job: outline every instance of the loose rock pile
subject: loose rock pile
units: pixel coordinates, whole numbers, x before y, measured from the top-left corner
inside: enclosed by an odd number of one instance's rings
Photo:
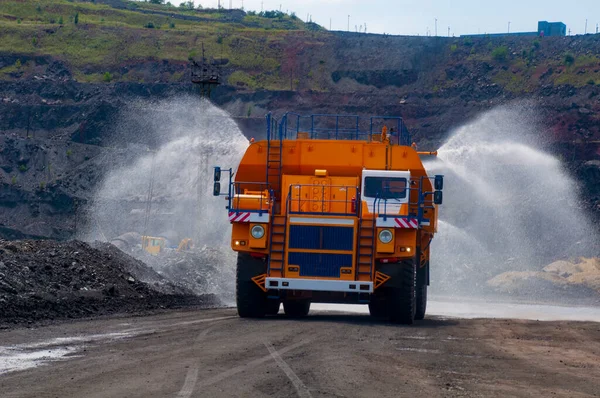
[[[0,241],[0,324],[31,322],[46,319],[73,318],[115,313],[130,313],[154,309],[196,305],[208,307],[218,305],[218,300],[212,295],[196,295],[191,290],[172,282],[157,273],[143,263],[127,255],[111,245],[99,243],[94,247],[79,241],[60,242],[50,241]]]
[[[572,262],[568,261],[558,261],[544,267],[542,271],[535,271],[519,272],[515,271],[503,273],[489,280],[487,285],[500,293],[508,293],[514,295],[527,295],[535,297],[554,297],[558,296],[570,298],[600,298],[600,258],[581,258]]]

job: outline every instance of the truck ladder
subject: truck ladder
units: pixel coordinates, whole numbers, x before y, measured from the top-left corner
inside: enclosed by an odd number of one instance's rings
[[[287,215],[272,217],[270,241],[270,253],[268,261],[268,276],[271,277],[280,278],[284,276],[284,269],[285,241],[286,237]]]
[[[270,188],[275,194],[276,196],[280,195],[281,185],[282,163],[282,154],[283,150],[282,147],[283,141],[281,131],[278,131],[277,122],[268,115],[267,118],[267,144],[266,181]],[[273,142],[273,130],[278,139]]]
[[[357,255],[358,253],[358,263],[356,276],[356,280],[361,281],[371,281],[372,279],[375,241],[376,229],[375,218],[362,218],[360,220],[358,246]]]

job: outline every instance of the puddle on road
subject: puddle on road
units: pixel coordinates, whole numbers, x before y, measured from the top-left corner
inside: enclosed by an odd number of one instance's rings
[[[548,321],[583,321],[600,322],[600,307],[557,306],[551,305],[532,304],[479,302],[471,301],[444,301],[428,300],[427,315],[448,318],[461,318],[465,319],[484,318],[513,319]],[[368,307],[364,305],[326,304],[316,304],[310,307],[317,311],[368,314]]]
[[[121,332],[119,333],[99,334],[93,335],[56,338],[28,344],[21,344],[10,346],[0,346],[0,375],[16,371],[24,370],[40,366],[50,362],[69,359],[78,357],[77,353],[81,351],[87,346],[103,341],[120,339],[133,336],[136,333],[128,332]]]

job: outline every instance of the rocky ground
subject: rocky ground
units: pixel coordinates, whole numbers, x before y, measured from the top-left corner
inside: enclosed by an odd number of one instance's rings
[[[110,244],[98,243],[91,245],[77,241],[60,242],[50,241],[0,241],[0,325],[31,323],[36,321],[86,317],[118,313],[137,313],[141,311],[188,306],[213,307],[220,305],[220,301],[212,294],[199,294],[162,276],[142,262],[131,257]]]
[[[600,258],[581,258],[573,261],[557,261],[545,267],[540,271],[513,271],[500,274],[489,280],[486,285],[497,293],[503,295],[509,295],[515,297],[534,298],[555,301],[566,299],[591,298],[600,303]]]

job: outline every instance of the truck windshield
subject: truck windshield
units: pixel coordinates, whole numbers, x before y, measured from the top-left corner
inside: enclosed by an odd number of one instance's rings
[[[365,185],[363,195],[366,197],[373,198],[377,197],[381,199],[402,199],[406,198],[407,192],[406,188],[407,186],[407,178],[375,177],[365,177]]]

